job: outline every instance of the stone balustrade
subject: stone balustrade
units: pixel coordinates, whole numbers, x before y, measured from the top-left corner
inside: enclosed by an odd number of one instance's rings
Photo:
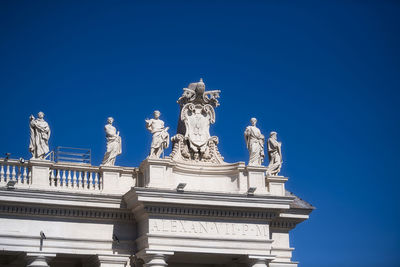
[[[61,164],[54,164],[50,169],[49,185],[52,187],[69,188],[73,189],[102,190],[103,186],[102,176],[99,167],[85,166],[80,166]]]
[[[56,163],[52,161],[32,159],[28,161],[12,159],[0,159],[0,187],[6,187],[10,189],[26,188],[50,191],[69,191],[93,193],[93,192],[102,193],[124,194],[132,187],[136,186],[137,176],[137,168],[97,166],[69,163]]]
[[[23,161],[12,159],[0,159],[0,186],[12,182],[16,184],[27,185],[31,183],[31,173],[30,169],[27,164],[24,164]]]

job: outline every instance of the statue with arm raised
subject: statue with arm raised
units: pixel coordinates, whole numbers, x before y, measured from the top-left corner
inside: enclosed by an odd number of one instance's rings
[[[164,123],[165,122],[160,119],[159,120],[161,113],[157,110],[153,113],[155,118],[151,119],[147,119],[145,120],[146,124],[146,128],[153,134],[152,139],[151,148],[149,156],[149,158],[160,158],[161,155],[164,150],[164,149],[168,148],[169,144],[169,135],[168,131],[169,127],[164,127]]]
[[[48,123],[44,119],[44,115],[43,111],[38,113],[38,118],[35,118],[32,114],[30,117],[30,141],[29,150],[31,153],[33,159],[45,159],[46,154],[49,152],[49,146],[48,142],[50,137],[51,132]]]

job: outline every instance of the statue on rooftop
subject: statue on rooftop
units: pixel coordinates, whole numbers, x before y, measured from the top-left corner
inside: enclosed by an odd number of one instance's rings
[[[249,161],[248,165],[253,166],[261,166],[264,160],[265,155],[264,152],[264,146],[265,140],[264,135],[262,135],[260,130],[256,127],[257,119],[252,117],[250,121],[252,126],[248,126],[245,131],[244,134],[245,139],[247,148],[249,152]]]
[[[114,166],[115,164],[116,157],[122,153],[122,144],[121,137],[118,135],[120,134],[112,124],[113,124],[114,120],[111,116],[108,119],[108,124],[104,127],[106,135],[107,143],[107,149],[105,154],[101,165],[108,166]]]
[[[267,143],[268,149],[269,163],[267,173],[267,175],[272,176],[277,176],[279,173],[283,162],[282,158],[281,147],[281,142],[277,142],[277,133],[273,131],[270,134],[270,138],[269,138]]]
[[[218,106],[219,90],[205,91],[205,85],[202,79],[198,82],[190,83],[188,88],[183,88],[183,94],[177,101],[180,106],[180,116],[178,122],[177,134],[171,138],[174,145],[171,155],[172,159],[180,161],[201,162],[218,164],[223,163],[223,158],[220,154],[217,147],[218,141],[218,137],[210,135],[209,129],[211,124],[215,123],[215,113],[214,108]]]
[[[49,146],[48,142],[50,137],[51,132],[48,123],[44,119],[44,115],[43,111],[38,113],[38,118],[35,118],[32,114],[30,117],[30,141],[29,150],[32,154],[32,159],[45,159],[46,154],[49,152]]]
[[[145,120],[146,124],[146,128],[153,134],[152,139],[151,148],[149,156],[149,158],[160,158],[160,157],[164,150],[165,149],[169,147],[169,135],[168,131],[169,127],[164,127],[164,123],[165,122],[160,119],[159,120],[161,113],[157,110],[153,112],[154,118],[152,119],[147,119]]]

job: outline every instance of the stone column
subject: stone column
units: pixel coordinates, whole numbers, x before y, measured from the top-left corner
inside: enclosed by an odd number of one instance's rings
[[[27,262],[27,267],[49,267],[49,266],[48,262],[53,258],[57,255],[56,254],[40,253],[28,253],[26,254]]]

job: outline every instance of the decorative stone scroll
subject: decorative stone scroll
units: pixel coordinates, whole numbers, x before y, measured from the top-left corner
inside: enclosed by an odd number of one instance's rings
[[[219,164],[224,163],[223,158],[220,154],[217,147],[218,141],[218,137],[214,136],[210,136],[209,129],[211,124],[215,123],[215,113],[214,108],[220,105],[218,101],[220,90],[205,91],[205,85],[201,79],[196,83],[190,83],[188,88],[183,88],[184,92],[177,102],[179,103],[181,108],[178,126],[177,134],[171,138],[173,145],[173,150],[171,154],[172,159],[178,161],[186,161]]]

